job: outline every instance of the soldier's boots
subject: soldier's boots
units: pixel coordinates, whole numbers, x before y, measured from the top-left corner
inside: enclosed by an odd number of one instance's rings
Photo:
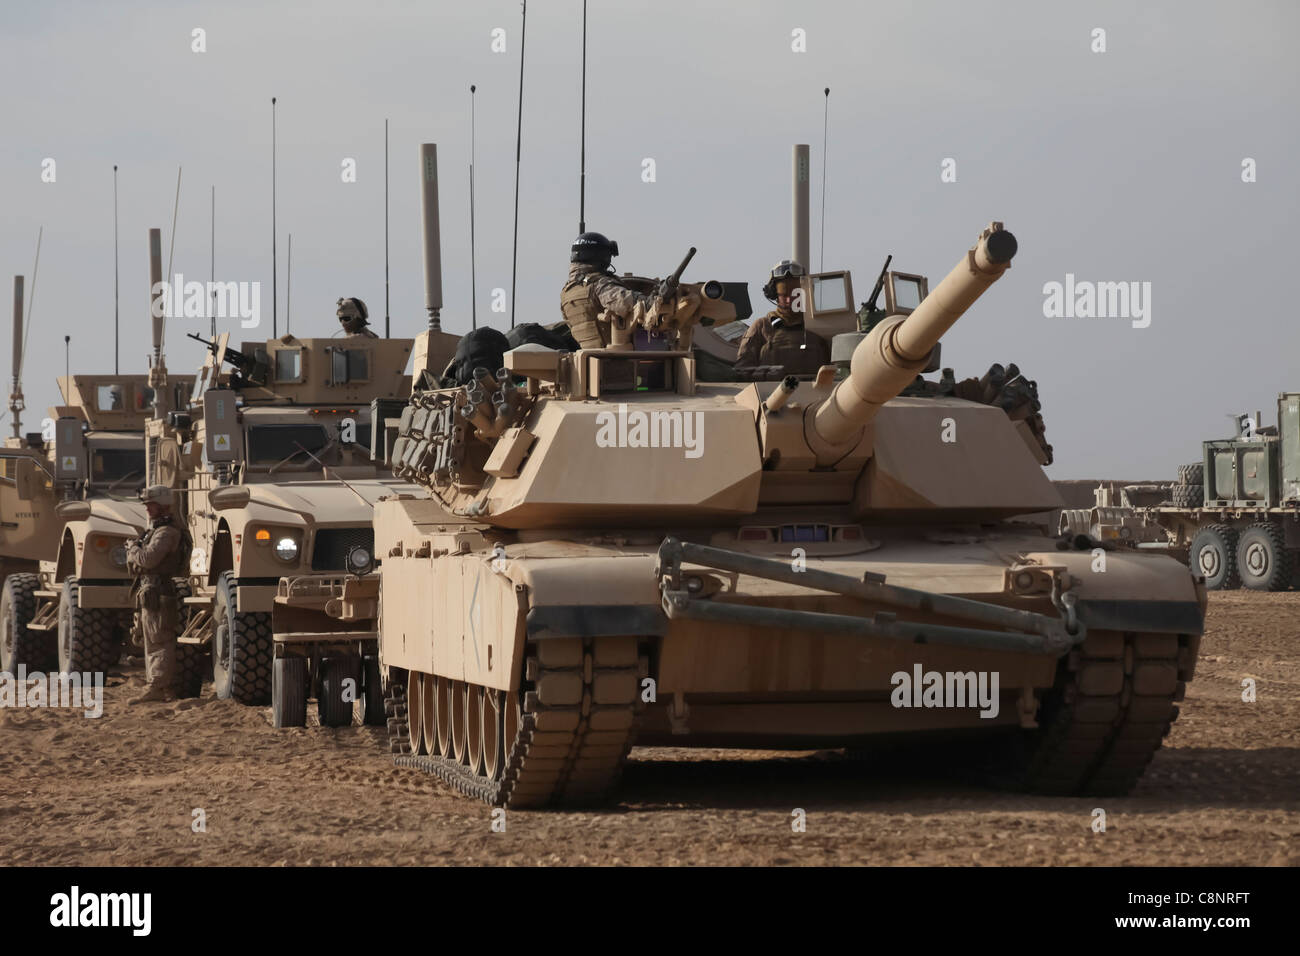
[[[150,702],[163,702],[177,700],[176,695],[173,689],[157,685],[148,685],[142,694],[128,700],[128,704],[132,705]]]

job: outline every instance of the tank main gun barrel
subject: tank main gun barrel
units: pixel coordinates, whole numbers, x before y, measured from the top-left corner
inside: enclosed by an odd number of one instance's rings
[[[818,439],[831,447],[843,445],[873,419],[881,406],[894,397],[922,371],[939,339],[1008,267],[1017,249],[1016,239],[996,221],[983,232],[975,244],[932,292],[906,318],[881,322],[856,348],[851,359],[849,376],[837,385],[829,398],[816,408],[812,427]]]

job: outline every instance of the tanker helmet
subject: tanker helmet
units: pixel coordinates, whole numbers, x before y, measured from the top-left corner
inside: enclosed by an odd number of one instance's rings
[[[358,332],[368,324],[368,311],[362,299],[352,297],[338,299],[337,316],[344,329],[350,332]]]
[[[608,267],[612,258],[619,254],[618,244],[599,233],[593,232],[584,232],[575,239],[571,247],[570,263],[585,263]]]
[[[783,259],[770,269],[768,281],[763,287],[762,292],[767,299],[775,302],[778,294],[778,284],[784,285],[788,283],[778,283],[782,279],[793,280],[792,284],[797,287],[799,279],[806,274],[804,267],[796,261],[789,259]]]
[[[153,503],[165,508],[171,508],[173,504],[173,492],[170,487],[163,485],[152,485],[143,489],[139,495],[139,500],[146,504]]]

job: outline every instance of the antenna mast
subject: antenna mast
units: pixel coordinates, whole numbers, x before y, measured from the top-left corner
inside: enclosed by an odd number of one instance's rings
[[[524,59],[526,35],[526,0],[522,1],[520,76],[517,126],[516,175],[515,188],[514,233],[512,256],[511,319],[511,328],[515,327],[515,315],[517,275],[518,223],[519,193],[519,177],[521,150],[523,81],[524,73]]]
[[[215,304],[216,300],[215,277],[215,184],[211,188],[211,213],[210,260],[210,286],[212,290],[210,307],[211,311],[210,320],[210,338],[216,340],[216,325]]]
[[[273,276],[273,338],[278,336],[278,291],[277,282],[278,276],[276,250],[276,107],[276,97],[272,96],[271,100],[272,108],[272,144],[273,150],[272,163],[272,236]]]
[[[585,215],[585,121],[586,87],[587,33],[587,0],[583,1],[582,64],[581,119],[580,199],[579,235],[586,232]]]
[[[290,333],[291,329],[291,275],[292,253],[292,234],[288,233],[288,240],[287,266],[286,283],[287,296],[286,307],[286,334]]]
[[[389,273],[389,133],[389,119],[385,118],[385,168],[384,191],[384,221],[385,243],[385,338],[390,337],[390,296]]]
[[[119,363],[119,320],[120,316],[119,299],[119,262],[118,239],[118,166],[114,163],[113,170],[114,202],[114,253],[115,287],[114,334],[114,374],[120,374]]]
[[[826,173],[827,147],[828,112],[830,88],[826,87],[824,91],[825,102],[824,111],[823,163],[820,236],[819,242],[821,259],[819,270],[824,272],[824,243],[825,221]]]
[[[472,313],[472,329],[477,329],[476,298],[476,258],[475,235],[475,179],[474,175],[475,159],[475,98],[476,86],[471,84],[471,141],[470,184],[470,216],[471,238],[471,291]]]

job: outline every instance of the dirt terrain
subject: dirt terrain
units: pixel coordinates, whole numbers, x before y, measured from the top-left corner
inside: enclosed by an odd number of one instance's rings
[[[0,709],[0,860],[8,864],[138,865],[159,864],[893,864],[1300,864],[1300,594],[1215,593],[1197,672],[1171,735],[1132,797],[1100,800],[1030,797],[977,788],[922,762],[883,757],[848,762],[838,755],[637,749],[632,756],[618,804],[599,812],[509,811],[504,832],[492,832],[491,808],[454,795],[426,775],[392,767],[380,732],[369,728],[273,730],[267,709],[212,698],[128,708],[124,701],[142,686],[138,667],[110,675],[102,717],[92,721],[70,710]],[[1243,703],[1241,681],[1255,678],[1258,701]],[[791,830],[793,809],[806,810],[806,833]],[[1095,807],[1106,811],[1106,833],[1090,829]],[[206,833],[192,830],[195,809],[204,811]]]

